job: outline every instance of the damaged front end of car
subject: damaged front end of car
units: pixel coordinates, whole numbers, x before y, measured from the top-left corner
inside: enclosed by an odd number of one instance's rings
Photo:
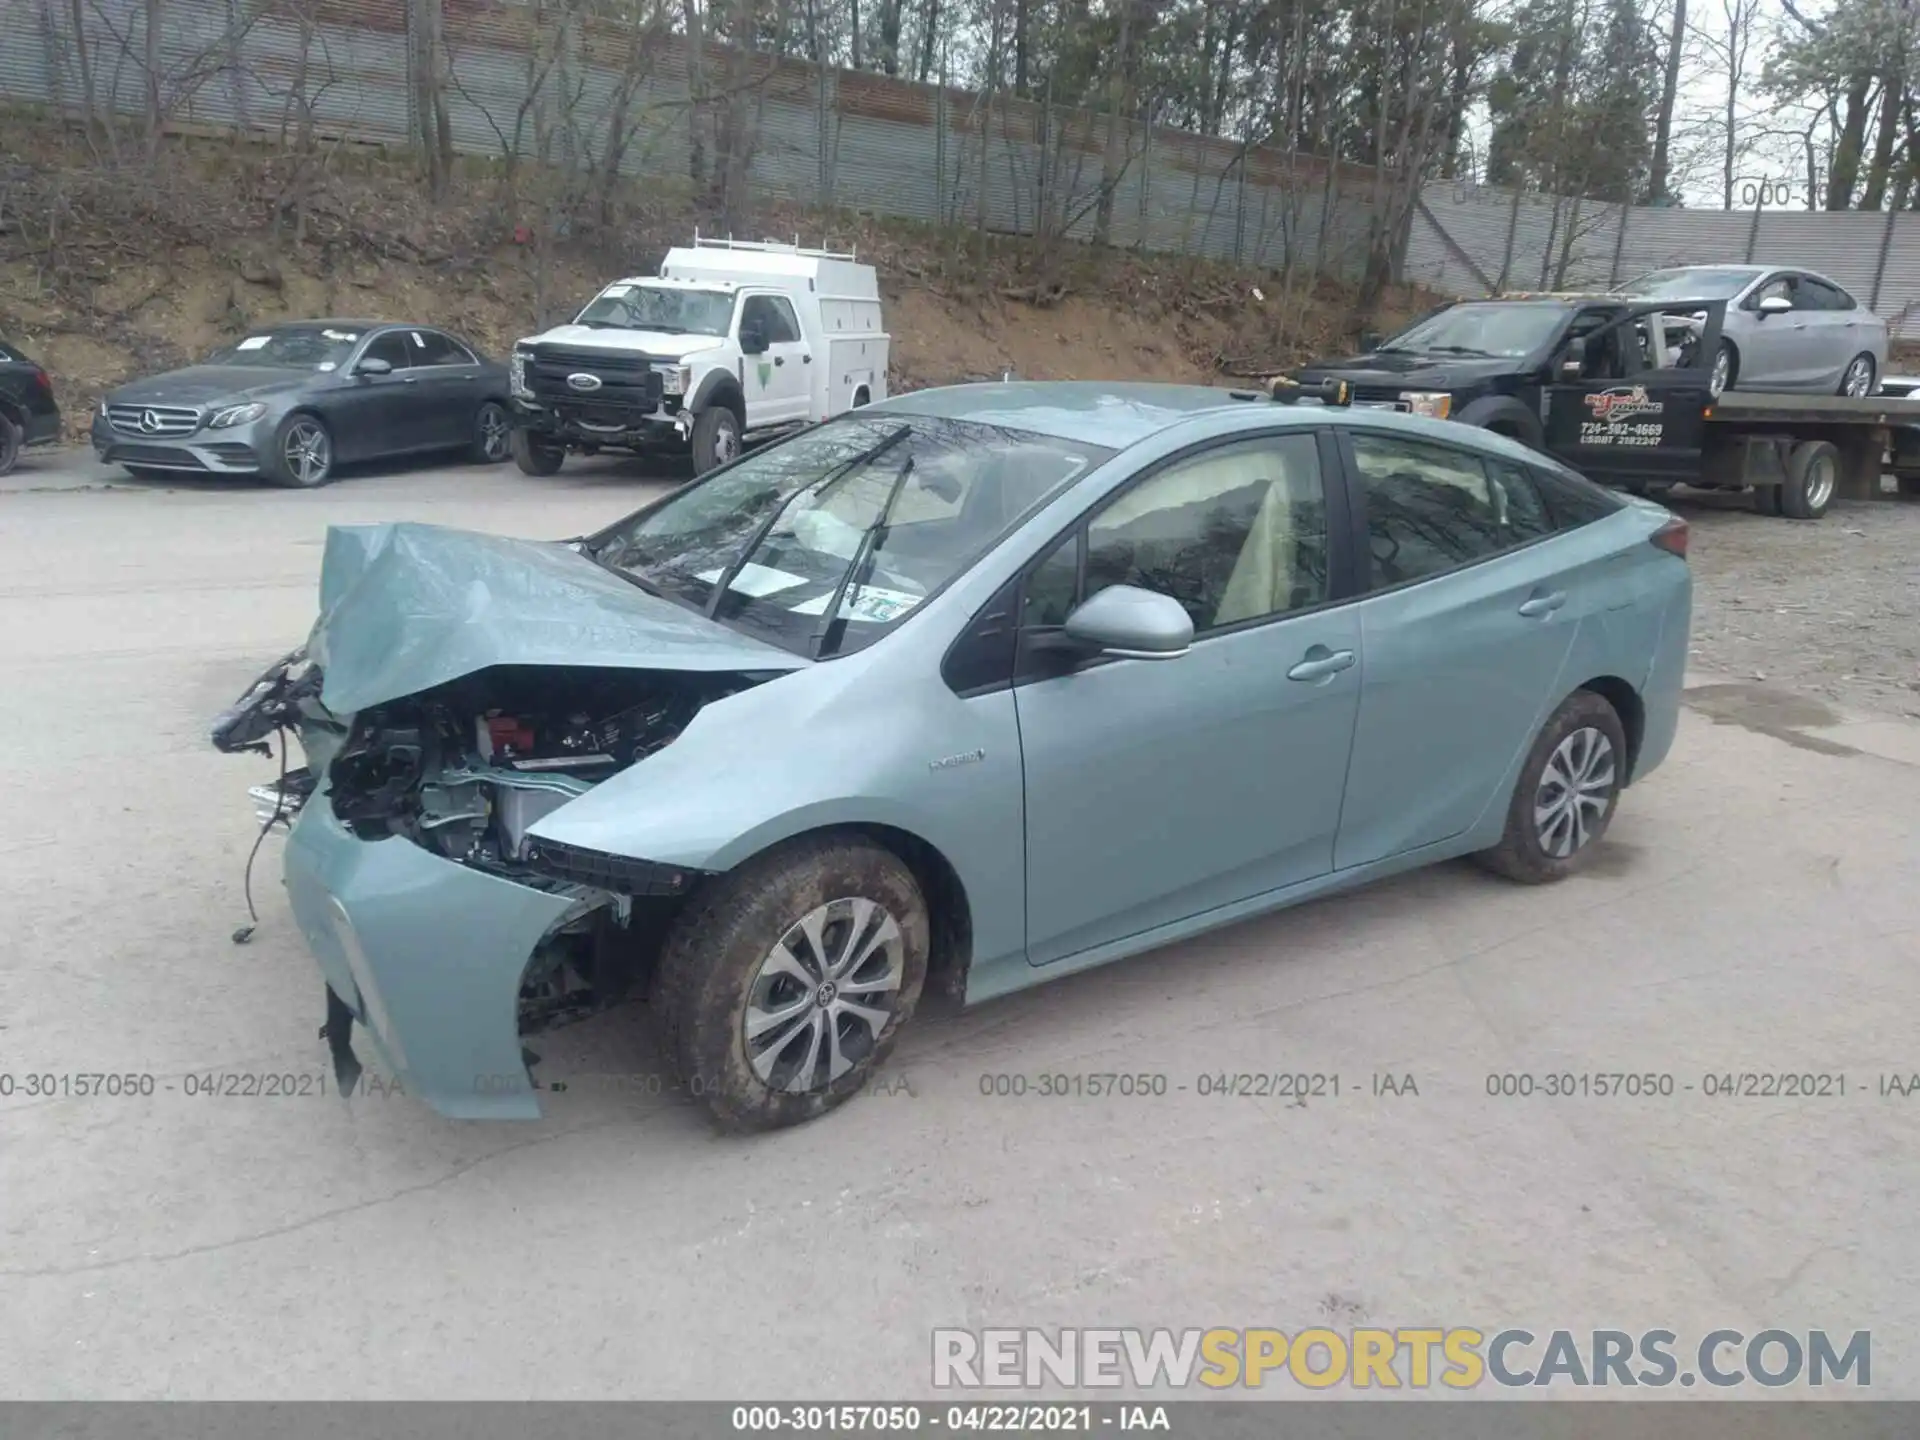
[[[452,1118],[530,1118],[540,1114],[525,1037],[595,1014],[636,992],[669,917],[700,882],[701,872],[539,841],[529,833],[541,820],[673,742],[704,708],[792,668],[753,669],[760,647],[721,631],[707,650],[692,649],[657,599],[632,591],[638,606],[610,628],[606,614],[576,606],[609,598],[596,575],[568,573],[540,619],[523,603],[487,639],[468,593],[461,645],[468,657],[499,660],[469,671],[420,630],[451,618],[430,601],[437,588],[457,596],[473,565],[497,573],[503,541],[474,536],[470,555],[441,534],[415,546],[414,565],[381,578],[382,566],[361,566],[384,594],[326,606],[307,646],[277,660],[211,728],[216,749],[271,754],[278,733],[281,775],[249,792],[262,830],[288,826],[284,872],[291,910],[327,981],[326,1038],[343,1093],[351,1093],[361,1067],[350,1040],[357,1022],[401,1086]],[[351,621],[360,641],[373,620],[387,633],[378,687],[340,636]],[[584,664],[554,663],[570,623]],[[393,648],[420,656],[412,677],[436,681],[412,690]],[[289,736],[296,738],[307,764],[289,768]],[[617,664],[595,650],[620,641]],[[320,657],[347,655],[332,674]],[[344,551],[364,559],[366,536]],[[349,710],[338,696],[367,702]]]

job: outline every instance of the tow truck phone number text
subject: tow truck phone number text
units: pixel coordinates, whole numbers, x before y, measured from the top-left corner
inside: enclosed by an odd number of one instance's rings
[[[1624,425],[1610,425],[1594,423],[1581,423],[1580,442],[1587,445],[1618,445],[1652,447],[1658,446],[1662,438],[1663,426],[1657,423]]]

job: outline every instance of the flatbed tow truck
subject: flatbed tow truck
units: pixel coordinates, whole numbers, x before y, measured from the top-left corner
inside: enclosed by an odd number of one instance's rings
[[[1716,353],[1726,305],[1722,300],[1633,301],[1602,295],[1529,295],[1459,303],[1459,328],[1467,334],[1485,316],[1486,349],[1457,343],[1436,354],[1412,343],[1420,324],[1408,329],[1406,347],[1390,341],[1352,359],[1314,364],[1272,383],[1275,399],[1304,387],[1358,408],[1390,409],[1455,420],[1504,433],[1560,460],[1597,482],[1640,494],[1659,495],[1675,486],[1751,493],[1757,511],[1802,520],[1819,519],[1834,498],[1882,499],[1890,476],[1897,496],[1920,499],[1920,394],[1885,392],[1867,397],[1730,390],[1713,395],[1707,358]],[[1527,308],[1525,316],[1499,313],[1508,306]]]

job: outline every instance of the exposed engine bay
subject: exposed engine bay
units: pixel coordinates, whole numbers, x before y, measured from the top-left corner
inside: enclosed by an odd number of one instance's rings
[[[414,843],[443,858],[579,900],[572,919],[532,957],[521,993],[521,1033],[531,1033],[605,1007],[625,992],[636,960],[667,909],[655,900],[689,877],[667,873],[668,884],[651,889],[610,868],[589,878],[550,860],[538,864],[526,834],[532,825],[601,782],[672,743],[704,706],[760,682],[743,674],[542,667],[496,667],[366,710],[343,722],[321,704],[322,675],[299,650],[277,662],[213,725],[212,740],[221,751],[272,753],[269,736],[297,733],[309,764],[283,773],[250,793],[263,831],[291,821],[321,791],[337,819],[362,840]],[[637,861],[629,869],[661,871]]]
[[[736,676],[696,676],[656,672],[495,668],[357,715],[328,771],[331,804],[337,817],[364,840],[397,834],[453,860],[489,869],[513,869],[527,859],[527,828],[603,780],[669,745],[705,705],[751,683]]]

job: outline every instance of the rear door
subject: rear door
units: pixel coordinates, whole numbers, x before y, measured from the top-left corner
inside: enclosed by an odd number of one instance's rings
[[[1605,363],[1589,363],[1578,380],[1562,376],[1559,356],[1552,366],[1548,388],[1546,450],[1581,472],[1609,484],[1673,483],[1699,477],[1710,388],[1710,361],[1719,340],[1721,311],[1700,312],[1687,308],[1640,304],[1585,340],[1588,357],[1605,356]],[[1656,347],[1650,340],[1656,330],[1671,338]]]
[[[1343,434],[1344,463],[1357,484],[1369,595],[1356,606],[1364,665],[1359,709],[1335,853],[1335,868],[1346,870],[1447,841],[1465,832],[1493,802],[1516,756],[1529,744],[1559,692],[1580,617],[1592,601],[1565,577],[1553,516],[1523,468],[1474,449],[1357,427]]]
[[[409,329],[409,346],[416,359],[415,369],[417,400],[422,412],[419,445],[450,448],[466,444],[472,439],[478,397],[476,389],[481,369],[476,357],[457,341],[437,330]]]
[[[1837,390],[1847,365],[1855,355],[1867,347],[1855,334],[1855,315],[1850,296],[1814,276],[1797,276],[1794,317],[1806,321],[1810,362],[1817,362],[1817,371],[1808,378],[1809,387],[1824,391]]]

